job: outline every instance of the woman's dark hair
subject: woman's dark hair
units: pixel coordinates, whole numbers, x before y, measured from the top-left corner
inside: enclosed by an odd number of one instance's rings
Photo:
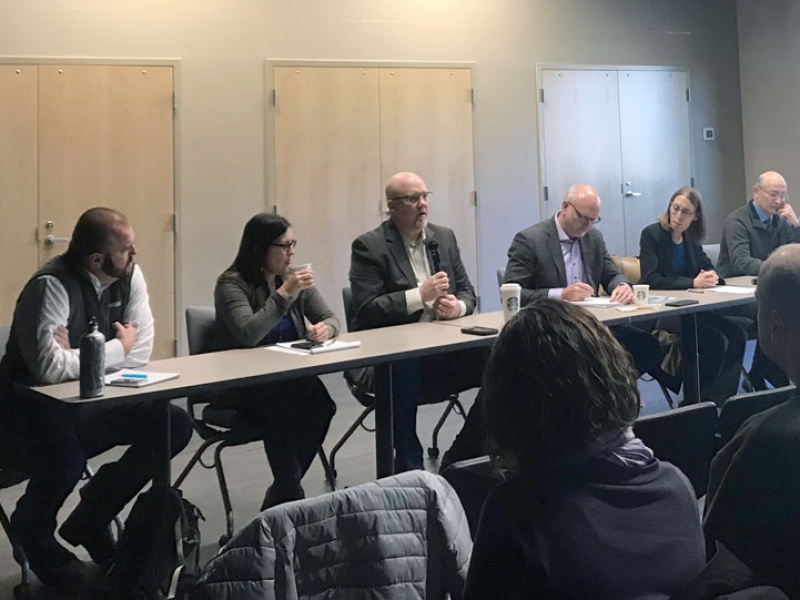
[[[268,213],[259,213],[252,217],[247,223],[244,228],[238,252],[233,266],[249,283],[256,284],[263,280],[263,270],[268,252],[272,243],[285,233],[291,225],[286,219],[276,214]]]
[[[706,229],[703,211],[703,203],[701,194],[695,188],[688,186],[684,186],[674,192],[669,201],[666,212],[657,219],[664,229],[671,231],[670,211],[672,204],[676,197],[681,196],[685,196],[691,203],[695,211],[696,219],[690,225],[684,234],[686,238],[690,243],[699,244],[705,239]]]
[[[585,309],[558,300],[542,299],[523,309],[505,326],[492,350],[484,375],[484,391],[490,453],[503,465],[516,469],[534,468],[569,453],[578,453],[604,432],[626,428],[637,418],[640,406],[636,377],[629,356],[610,331]]]

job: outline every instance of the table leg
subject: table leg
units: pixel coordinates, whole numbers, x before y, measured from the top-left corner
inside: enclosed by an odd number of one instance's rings
[[[170,425],[170,400],[158,400],[153,403],[153,412],[154,426],[157,428],[158,434],[152,449],[153,471],[153,485],[167,487],[171,485],[171,453],[170,442],[171,436]]]
[[[697,322],[696,313],[681,315],[681,338],[682,360],[683,382],[683,405],[699,403],[700,397],[699,370],[699,362],[697,336]]]
[[[376,455],[376,472],[378,478],[394,475],[394,467],[393,410],[393,401],[391,380],[392,374],[392,364],[387,364],[375,365],[375,433]]]

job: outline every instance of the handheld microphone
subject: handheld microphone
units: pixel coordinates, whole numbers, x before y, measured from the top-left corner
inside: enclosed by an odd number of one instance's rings
[[[426,246],[429,252],[434,274],[441,271],[441,258],[439,252],[439,246],[438,242],[431,240],[433,241],[426,242]]]

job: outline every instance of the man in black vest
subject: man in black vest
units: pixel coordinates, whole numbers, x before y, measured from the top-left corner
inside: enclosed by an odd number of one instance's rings
[[[82,476],[87,460],[118,445],[130,446],[117,462],[104,465],[81,491],[81,501],[59,530],[61,537],[73,546],[83,545],[95,563],[107,568],[113,558],[114,542],[109,529],[110,522],[150,479],[152,446],[156,435],[150,403],[133,401],[119,402],[94,401],[78,404],[30,400],[14,392],[14,384],[51,384],[78,378],[80,362],[78,347],[91,319],[96,318],[105,337],[105,362],[108,369],[146,365],[153,347],[153,320],[143,274],[135,262],[134,232],[125,215],[109,208],[93,208],[84,213],[76,224],[67,253],[48,261],[26,284],[17,302],[6,352],[0,364],[0,435],[3,439],[3,462],[31,475],[28,485],[11,518],[12,530],[24,550],[36,575],[46,585],[71,589],[86,582],[89,568],[55,539],[57,513]],[[173,455],[185,447],[193,432],[186,411],[171,405],[171,439]]]

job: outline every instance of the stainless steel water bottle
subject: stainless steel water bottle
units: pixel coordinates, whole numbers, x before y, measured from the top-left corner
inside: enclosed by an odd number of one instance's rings
[[[90,322],[90,331],[81,338],[80,343],[80,398],[94,398],[104,395],[105,353],[105,336],[99,331],[96,318],[93,317]]]

